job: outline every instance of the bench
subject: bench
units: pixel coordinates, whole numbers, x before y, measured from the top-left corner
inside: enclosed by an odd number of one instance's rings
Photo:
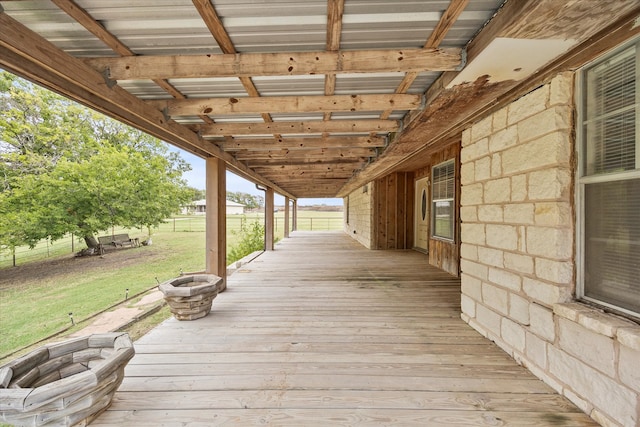
[[[131,238],[126,234],[118,234],[103,236],[98,237],[99,246],[101,254],[108,247],[121,248],[126,246],[135,247],[139,246],[139,238]]]

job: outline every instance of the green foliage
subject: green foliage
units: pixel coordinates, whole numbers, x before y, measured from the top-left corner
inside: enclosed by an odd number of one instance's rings
[[[189,191],[193,194],[190,197],[190,201],[194,201],[206,199],[206,190],[203,190],[192,187],[189,187]]]
[[[227,263],[229,264],[238,260],[256,251],[263,250],[265,241],[265,228],[263,224],[257,220],[250,223],[243,216],[241,223],[240,229],[232,231],[232,233],[236,239],[236,244],[232,247],[227,255]]]
[[[228,191],[226,195],[227,200],[242,204],[249,209],[254,209],[262,207],[264,203],[263,197],[258,195],[252,195],[247,193],[241,192],[232,192]]]
[[[169,152],[167,144],[140,131],[117,122],[4,72],[0,72],[0,218],[0,248],[12,248],[26,244],[32,246],[42,239],[56,240],[68,233],[73,233],[90,241],[95,234],[115,226],[152,228],[178,211],[183,204],[190,200],[191,194],[181,176],[190,167],[177,153]]]

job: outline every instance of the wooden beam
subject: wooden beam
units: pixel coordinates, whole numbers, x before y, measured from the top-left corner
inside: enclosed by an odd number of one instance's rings
[[[293,166],[324,165],[348,165],[352,166],[354,170],[359,168],[368,162],[369,158],[365,157],[344,159],[328,158],[316,158],[310,159],[302,157],[303,158],[283,159],[256,159],[244,161],[247,166],[251,168],[264,167]]]
[[[370,95],[344,95],[322,96],[286,96],[230,98],[199,98],[147,101],[152,107],[162,110],[172,117],[180,116],[207,115],[256,114],[267,112],[274,113],[309,112],[372,111],[379,111],[387,109],[396,110],[412,110],[420,108],[422,104],[422,95],[394,94],[372,94]]]
[[[282,181],[286,183],[290,180],[294,180],[298,178],[313,179],[321,179],[325,178],[338,179],[349,179],[353,173],[353,170],[331,171],[324,171],[326,172],[318,171],[288,171],[290,172],[282,171],[275,171],[269,168],[257,168],[267,175],[275,181]]]
[[[297,211],[298,206],[297,204],[297,200],[293,200],[292,213],[292,231],[297,231],[297,222],[298,218]]]
[[[204,137],[213,137],[227,135],[249,135],[256,134],[261,135],[274,133],[283,134],[297,134],[330,132],[331,133],[363,133],[374,132],[385,133],[398,131],[400,126],[399,122],[390,120],[332,120],[327,122],[321,121],[295,122],[251,123],[218,123],[210,125],[195,125],[191,127],[198,132]]]
[[[265,251],[274,251],[274,191],[272,187],[267,187],[265,194]]]
[[[227,53],[235,53],[236,51],[235,47],[221,21],[210,0],[192,0],[193,4],[207,26],[210,32],[218,44],[222,52]]]
[[[319,182],[331,184],[332,183],[338,183],[342,182],[347,178],[339,177],[315,177],[312,179],[309,177],[302,178],[291,178],[286,181],[287,185],[310,184],[308,183]]]
[[[302,176],[305,179],[311,180],[322,179],[343,179],[347,180],[351,177],[352,171],[348,171],[344,172],[337,172],[313,173],[309,172]],[[285,184],[291,180],[301,179],[300,174],[290,173],[271,173],[269,176],[274,180],[284,182]]]
[[[386,146],[386,138],[377,136],[358,137],[350,136],[326,136],[324,137],[303,137],[281,138],[275,142],[272,138],[266,139],[234,139],[222,141],[218,144],[224,151],[255,150],[274,150],[278,149],[299,150],[303,150],[313,148],[334,148],[343,147],[348,148],[365,147],[372,148]]]
[[[236,159],[243,161],[279,159],[320,159],[339,160],[360,157],[366,158],[376,156],[376,150],[371,148],[335,148],[329,149],[322,148],[318,149],[296,150],[262,150],[258,151],[244,150],[235,153]]]
[[[136,54],[131,50],[103,26],[99,23],[84,9],[79,6],[72,0],[52,0],[52,2],[68,15],[103,42],[115,52],[122,56],[133,56]]]
[[[118,80],[199,78],[309,75],[339,73],[358,73],[444,71],[458,69],[462,64],[462,50],[457,48],[440,49],[368,50],[361,51],[264,53],[228,54],[212,55],[142,56],[115,58],[89,58],[84,61],[100,72],[106,72],[111,79]]]
[[[134,127],[189,151],[223,159],[227,162],[230,169],[247,179],[266,185],[276,185],[248,168],[210,142],[206,142],[191,130],[173,121],[166,121],[161,112],[148,106],[142,101],[118,86],[110,87],[105,81],[104,77],[82,61],[67,54],[5,13],[0,11],[0,59],[0,67],[43,85],[52,90]],[[278,192],[286,195],[286,191],[277,187]]]
[[[342,26],[342,19],[344,11],[344,0],[328,0],[327,5],[327,34],[326,51],[337,51],[340,49],[340,45]]]
[[[300,166],[292,165],[283,165],[275,167],[269,167],[265,166],[261,167],[257,167],[254,169],[269,172],[276,171],[290,172],[301,175],[316,172],[342,172],[347,171],[351,172],[355,169],[352,164],[334,164],[326,165],[322,164],[316,165],[304,165]]]
[[[344,0],[328,0],[327,5],[327,34],[326,51],[337,51],[340,49],[340,45],[342,26],[342,21],[344,10]],[[328,96],[330,95],[334,95],[336,82],[336,75],[332,73],[325,75],[325,89],[324,94]],[[331,119],[331,111],[324,111],[323,120],[327,121]]]
[[[222,159],[208,158],[206,161],[206,198],[207,202],[206,211],[206,272],[223,278],[222,284],[219,288],[219,291],[226,289],[226,172],[225,163]]]
[[[290,206],[290,202],[289,198],[285,196],[284,199],[284,238],[288,238],[289,236],[289,226]]]
[[[441,18],[426,42],[423,48],[437,48],[444,39],[446,35],[453,26],[468,4],[470,0],[451,0],[450,4],[441,17]]]

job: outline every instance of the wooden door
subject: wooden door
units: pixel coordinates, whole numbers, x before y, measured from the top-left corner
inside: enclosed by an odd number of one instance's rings
[[[429,176],[415,181],[415,223],[414,248],[428,253],[429,243],[429,191],[428,187],[429,181]]]

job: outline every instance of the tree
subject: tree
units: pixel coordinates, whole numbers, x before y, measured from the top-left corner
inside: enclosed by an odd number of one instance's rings
[[[0,246],[12,248],[25,244],[32,246],[45,237],[54,240],[68,233],[83,236],[89,248],[98,245],[94,235],[113,226],[136,227],[145,226],[149,228],[157,225],[179,209],[192,195],[181,176],[190,166],[175,153],[169,152],[167,144],[140,131],[119,123],[6,73],[0,72],[0,79],[0,196]]]
[[[192,187],[188,189],[192,192],[191,201],[194,201],[206,199],[206,190],[203,190]]]
[[[250,209],[254,209],[262,207],[264,203],[263,197],[242,192],[227,192],[227,200],[233,201],[242,204],[246,207]]]

